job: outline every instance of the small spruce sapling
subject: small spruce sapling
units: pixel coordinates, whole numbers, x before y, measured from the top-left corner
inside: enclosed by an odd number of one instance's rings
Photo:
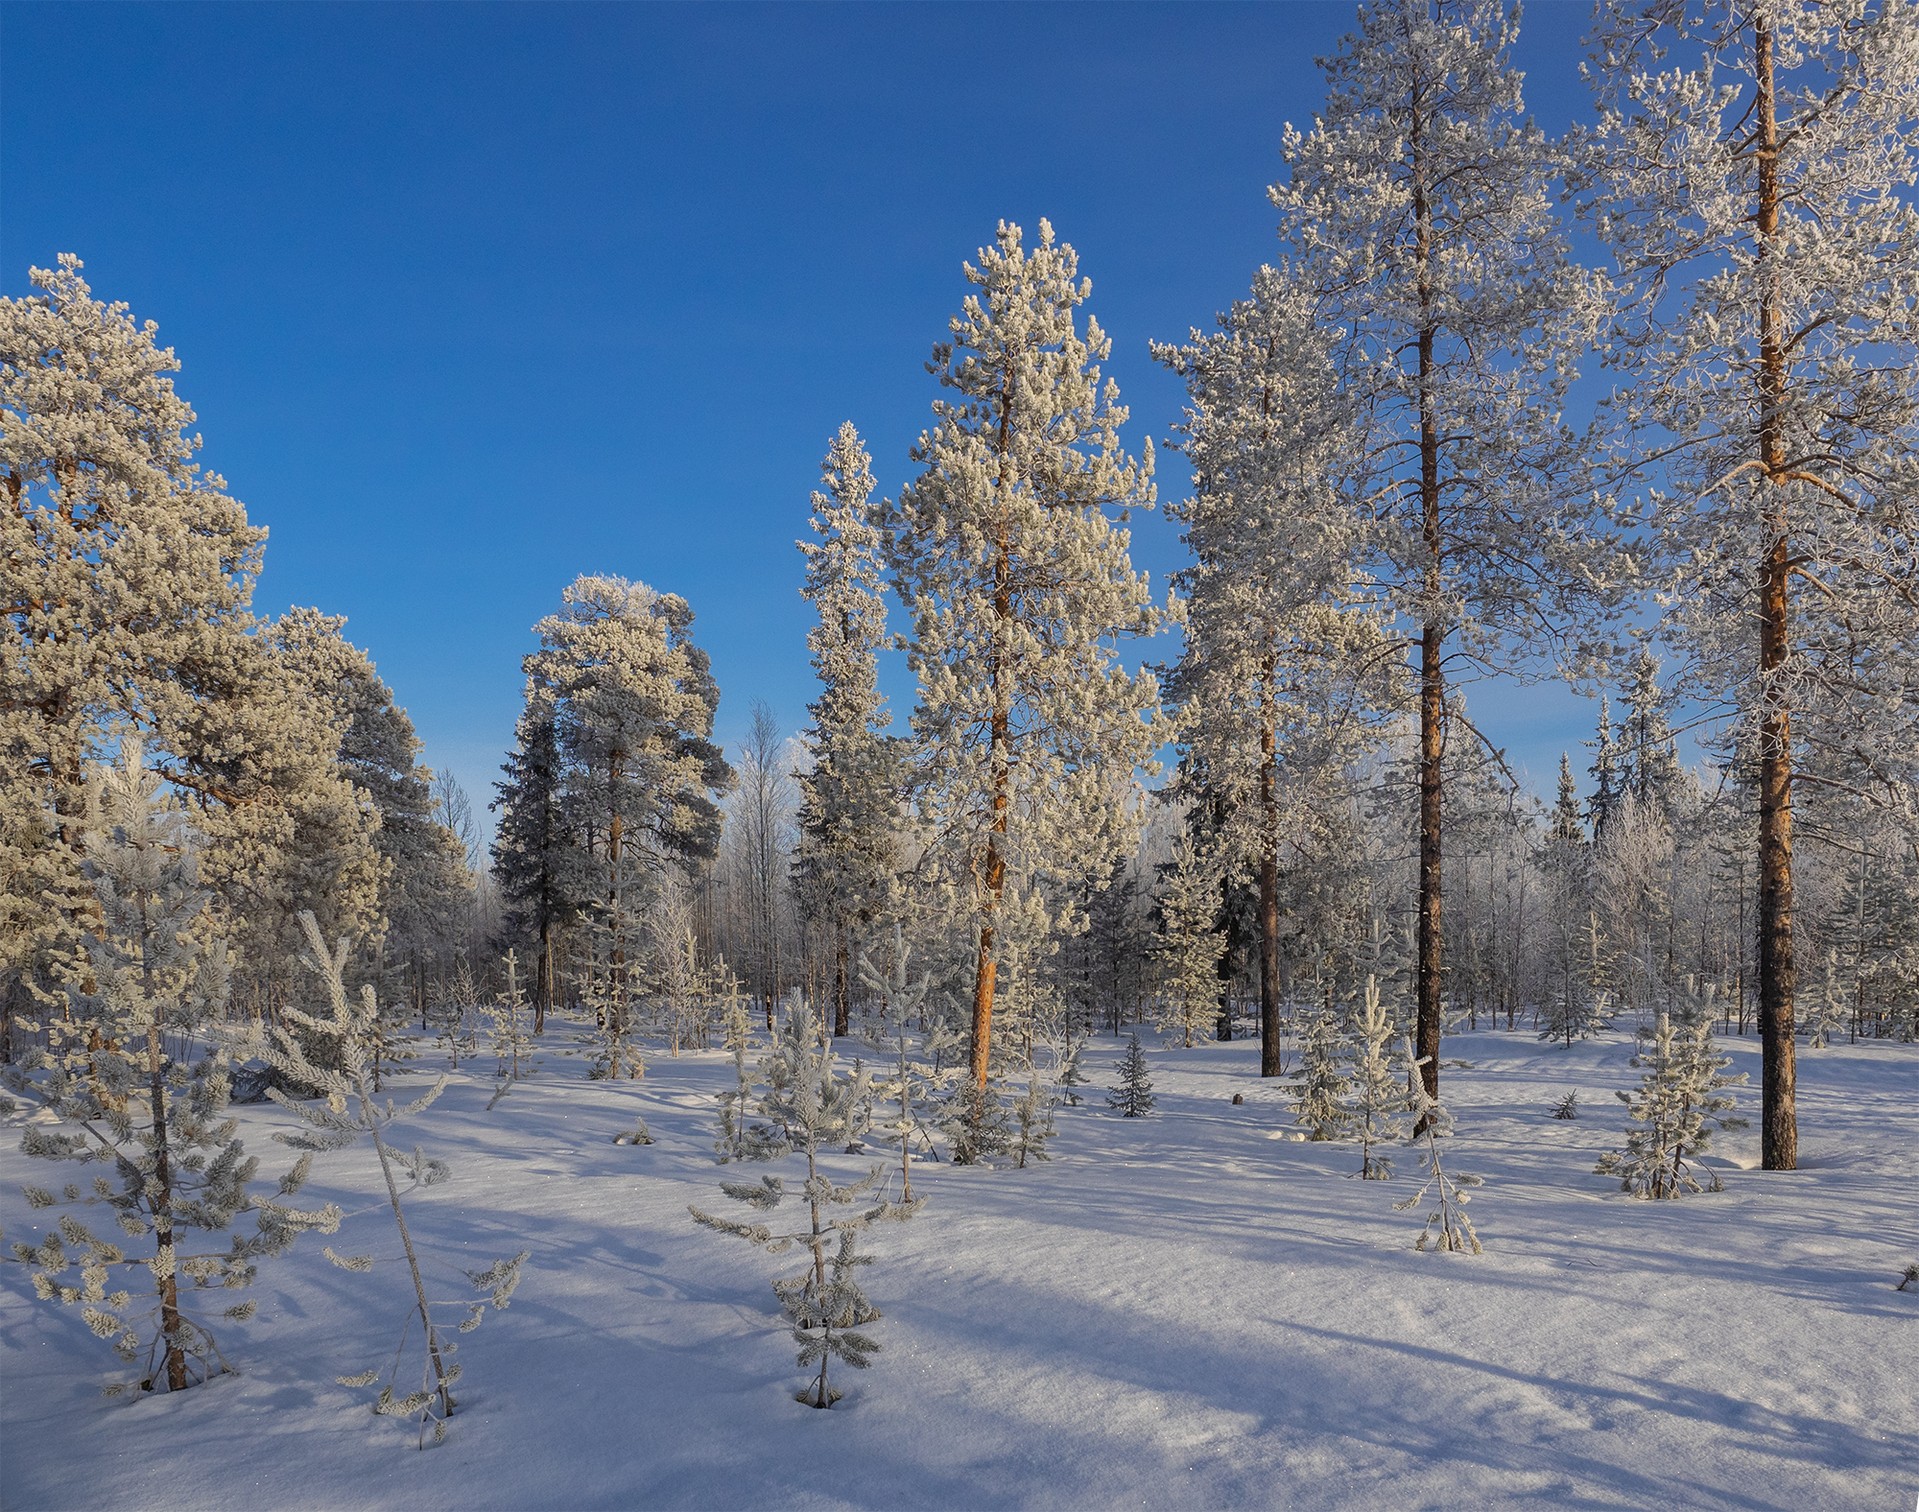
[[[470,1058],[477,1051],[478,1041],[474,1019],[481,1011],[479,994],[470,963],[463,952],[458,957],[451,979],[441,997],[438,1007],[436,1044],[448,1054],[451,1069],[458,1070],[462,1056]]]
[[[100,908],[86,940],[88,987],[74,992],[67,1015],[47,1023],[48,1041],[5,1069],[5,1085],[58,1119],[58,1128],[28,1123],[21,1151],[36,1158],[112,1167],[89,1184],[67,1183],[61,1195],[33,1186],[24,1193],[34,1209],[65,1202],[109,1208],[123,1239],[100,1238],[71,1211],[39,1245],[13,1244],[14,1258],[33,1267],[36,1296],[78,1307],[87,1326],[129,1363],[146,1354],[138,1389],[179,1391],[227,1368],[212,1331],[181,1294],[245,1288],[255,1279],[257,1260],[286,1252],[300,1231],[337,1231],[339,1208],[299,1211],[283,1203],[302,1186],[312,1161],[304,1155],[280,1181],[275,1200],[250,1193],[258,1159],[246,1154],[228,1110],[231,1047],[218,1031],[228,992],[226,945],[211,932],[198,876],[199,843],[131,740],[117,765],[93,778],[86,869]],[[221,1234],[248,1211],[256,1217],[252,1234],[232,1234],[225,1251],[184,1251],[188,1231]],[[225,1306],[223,1317],[242,1322],[254,1313],[251,1300]],[[151,1238],[152,1254],[135,1259],[125,1246]],[[141,1288],[116,1284],[116,1272]]]
[[[307,1128],[274,1137],[305,1154],[336,1151],[367,1137],[376,1153],[412,1285],[413,1298],[387,1378],[372,1408],[376,1413],[414,1419],[419,1424],[419,1446],[440,1442],[456,1402],[451,1390],[462,1370],[451,1358],[457,1347],[440,1323],[437,1310],[462,1308],[456,1332],[469,1333],[479,1326],[488,1305],[505,1309],[518,1281],[527,1250],[465,1275],[484,1300],[430,1301],[407,1220],[403,1197],[448,1175],[446,1164],[415,1149],[408,1155],[387,1143],[388,1128],[427,1109],[448,1085],[445,1076],[404,1108],[377,1101],[371,1084],[371,1059],[381,1013],[372,987],[364,986],[357,998],[349,996],[342,980],[350,942],[328,948],[311,911],[298,916],[310,950],[302,960],[319,976],[328,1002],[325,1014],[311,1014],[288,1006],[261,1052],[289,1081],[319,1093],[318,1101],[302,1101],[270,1087],[268,1096],[298,1116]],[[397,1390],[398,1372],[416,1319],[424,1354],[420,1389]],[[329,1247],[323,1252],[337,1267],[354,1272],[369,1272],[374,1262],[370,1254],[342,1256]],[[333,1042],[328,1066],[315,1065],[303,1046],[308,1038]],[[381,1379],[380,1369],[340,1378],[340,1385],[368,1386]]]
[[[1133,1118],[1146,1116],[1151,1113],[1155,1105],[1148,1065],[1138,1036],[1135,1032],[1130,1038],[1128,1050],[1120,1065],[1120,1083],[1108,1093],[1108,1105],[1118,1111],[1122,1117]]]
[[[1362,1003],[1353,1018],[1348,1048],[1351,1064],[1344,1083],[1344,1110],[1347,1125],[1362,1149],[1361,1177],[1368,1180],[1390,1179],[1393,1175],[1392,1158],[1381,1150],[1405,1138],[1408,1097],[1404,1068],[1395,1064],[1392,1043],[1396,1031],[1392,1016],[1382,1004],[1377,977],[1369,974]]]
[[[1329,1004],[1312,1015],[1302,1047],[1300,1070],[1295,1074],[1292,1103],[1296,1123],[1308,1130],[1308,1141],[1321,1142],[1339,1139],[1347,1124],[1347,1076],[1342,1065],[1340,1023]]]
[[[1607,1152],[1595,1168],[1597,1173],[1619,1176],[1622,1190],[1647,1199],[1664,1199],[1723,1188],[1717,1174],[1708,1170],[1702,1186],[1690,1162],[1704,1152],[1714,1129],[1744,1128],[1746,1120],[1732,1116],[1734,1101],[1728,1089],[1746,1082],[1745,1076],[1723,1074],[1731,1059],[1717,1052],[1711,1032],[1712,994],[1709,989],[1686,1004],[1677,1020],[1663,1010],[1650,1030],[1641,1030],[1641,1047],[1632,1064],[1647,1068],[1638,1090],[1615,1093],[1628,1107],[1631,1124],[1625,1150]]]
[[[1427,1176],[1418,1191],[1394,1205],[1396,1210],[1407,1211],[1431,1201],[1416,1249],[1452,1253],[1482,1253],[1482,1247],[1466,1209],[1470,1199],[1470,1190],[1483,1184],[1479,1175],[1446,1172],[1441,1161],[1439,1140],[1452,1134],[1454,1121],[1450,1111],[1427,1091],[1410,1038],[1404,1042],[1405,1063],[1415,1071],[1409,1079],[1409,1101],[1416,1131],[1414,1137]]]
[[[861,1330],[881,1316],[858,1284],[858,1270],[871,1261],[857,1251],[857,1236],[877,1221],[909,1219],[924,1201],[892,1203],[876,1195],[886,1172],[877,1164],[855,1182],[836,1184],[821,1164],[822,1156],[845,1145],[864,1125],[871,1092],[863,1075],[840,1076],[830,1038],[824,1036],[811,1003],[800,999],[777,1030],[773,1049],[763,1065],[767,1086],[757,1110],[806,1161],[806,1180],[799,1193],[806,1206],[807,1226],[776,1232],[768,1223],[725,1219],[689,1207],[698,1224],[745,1240],[776,1255],[803,1249],[808,1262],[798,1274],[774,1280],[773,1286],[799,1349],[798,1366],[814,1374],[795,1399],[815,1408],[829,1408],[843,1396],[828,1377],[833,1360],[855,1369],[866,1368],[879,1345]],[[758,1182],[721,1182],[723,1194],[762,1213],[778,1208],[791,1193],[782,1177],[767,1175]]]
[[[767,1160],[785,1154],[788,1148],[782,1131],[748,1122],[758,1100],[749,1054],[753,1043],[753,1022],[746,997],[739,991],[737,981],[729,976],[725,1012],[725,1046],[732,1054],[736,1085],[720,1094],[720,1133],[714,1147],[720,1164],[742,1160]]]
[[[1577,1089],[1571,1089],[1552,1106],[1551,1115],[1555,1120],[1575,1120],[1579,1117]]]

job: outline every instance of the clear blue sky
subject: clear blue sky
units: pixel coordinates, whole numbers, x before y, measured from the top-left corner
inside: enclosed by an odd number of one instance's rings
[[[722,688],[721,737],[736,739],[756,698],[797,729],[812,693],[796,540],[830,432],[849,417],[869,440],[882,489],[897,488],[936,386],[923,365],[965,290],[958,268],[1006,217],[1031,227],[1043,215],[1079,250],[1138,442],[1177,420],[1181,389],[1146,356],[1148,339],[1177,338],[1237,296],[1277,244],[1266,198],[1283,122],[1310,120],[1324,93],[1315,61],[1352,22],[1352,4],[1024,6],[254,5],[35,5],[0,8],[0,290],[25,292],[27,268],[77,251],[100,298],[125,299],[177,349],[213,466],[271,533],[258,605],[343,612],[418,725],[430,764],[448,766],[484,802],[511,734],[531,627],[581,571],[617,572],[687,596]],[[1474,690],[1482,720],[1548,790],[1557,753],[1590,733],[1591,705],[1557,690]],[[1555,129],[1586,107],[1577,68],[1586,4],[1532,5],[1520,50],[1534,114]],[[1181,551],[1172,526],[1147,520],[1136,528],[1137,559],[1161,581]],[[1165,458],[1162,493],[1180,488],[1184,473]]]

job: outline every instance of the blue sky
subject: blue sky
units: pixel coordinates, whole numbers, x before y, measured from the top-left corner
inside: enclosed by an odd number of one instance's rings
[[[797,539],[828,437],[843,418],[862,428],[884,491],[898,487],[936,387],[923,364],[966,290],[958,268],[1006,217],[1031,228],[1044,215],[1079,250],[1138,442],[1176,421],[1182,391],[1147,358],[1148,339],[1177,338],[1237,296],[1277,244],[1263,187],[1276,176],[1282,123],[1310,120],[1324,93],[1315,61],[1352,22],[1351,3],[1181,6],[34,5],[0,9],[0,290],[25,292],[27,268],[78,251],[99,297],[127,300],[183,358],[180,391],[199,411],[205,458],[271,533],[257,605],[270,612],[296,602],[343,614],[415,720],[430,764],[449,767],[483,801],[510,738],[531,626],[581,571],[617,572],[687,596],[724,693],[720,735],[736,739],[756,698],[798,729],[811,696]],[[1591,704],[1561,691],[1486,686],[1471,693],[1484,725],[1548,789],[1558,753],[1590,733]],[[1519,51],[1533,112],[1555,130],[1587,105],[1577,71],[1586,4],[1532,5]],[[1181,555],[1174,528],[1153,519],[1136,526],[1136,558],[1161,581]],[[1166,458],[1162,494],[1184,482]]]

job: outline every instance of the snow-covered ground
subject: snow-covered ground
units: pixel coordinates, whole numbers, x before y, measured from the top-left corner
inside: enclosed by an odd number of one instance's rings
[[[1121,1121],[1100,1105],[1117,1049],[1097,1041],[1089,1105],[1061,1110],[1055,1161],[1023,1172],[918,1166],[921,1217],[876,1229],[867,1289],[884,1313],[881,1354],[830,1413],[794,1402],[799,1376],[767,1282],[780,1261],[691,1224],[687,1203],[717,1207],[713,1098],[729,1072],[719,1053],[656,1058],[641,1083],[587,1083],[580,1058],[545,1051],[542,1072],[487,1113],[488,1079],[464,1073],[415,1131],[454,1177],[415,1198],[415,1236],[442,1277],[525,1247],[533,1252],[515,1302],[465,1341],[461,1404],[445,1446],[417,1453],[406,1425],[368,1413],[365,1393],[332,1384],[389,1352],[407,1299],[394,1263],[359,1276],[328,1266],[315,1239],[262,1269],[259,1317],[222,1335],[237,1373],[181,1395],[109,1403],[98,1392],[118,1364],[72,1311],[33,1301],[23,1265],[0,1265],[0,1506],[42,1508],[1434,1507],[1896,1509],[1919,1501],[1919,1296],[1892,1287],[1919,1249],[1919,1053],[1908,1045],[1801,1052],[1801,1171],[1761,1174],[1752,1133],[1722,1136],[1723,1193],[1658,1204],[1627,1199],[1591,1167],[1621,1136],[1623,1111],[1609,1093],[1634,1081],[1625,1037],[1566,1049],[1484,1031],[1448,1038],[1443,1088],[1460,1121],[1451,1161],[1487,1178],[1473,1208],[1487,1252],[1478,1258],[1414,1253],[1419,1218],[1390,1206],[1412,1189],[1410,1151],[1395,1183],[1360,1183],[1352,1148],[1290,1141],[1279,1087],[1258,1082],[1252,1045],[1154,1049],[1155,1117]],[[352,1210],[337,1248],[396,1252],[369,1151],[322,1164],[308,1189]],[[17,1188],[50,1175],[8,1136],[0,1153],[0,1213],[8,1240],[37,1237],[53,1215],[28,1210]],[[286,1116],[271,1107],[243,1113],[272,1170],[264,1139]],[[653,1146],[612,1144],[638,1112],[653,1129]],[[1576,1086],[1583,1116],[1555,1122],[1547,1104]],[[1756,1048],[1729,1041],[1738,1069],[1757,1074]]]

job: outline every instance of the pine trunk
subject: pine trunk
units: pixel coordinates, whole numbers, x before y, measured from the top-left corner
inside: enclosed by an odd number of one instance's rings
[[[1785,446],[1782,434],[1786,355],[1777,262],[1780,198],[1772,32],[1762,13],[1755,33],[1758,135],[1758,268],[1760,288],[1760,459],[1764,474],[1766,552],[1760,567],[1760,653],[1758,959],[1762,1061],[1761,1156],[1764,1170],[1796,1170],[1792,825],[1792,712],[1784,682],[1790,647],[1788,582],[1791,569]]]
[[[168,1259],[158,1283],[164,1370],[169,1391],[186,1390],[189,1381],[182,1339],[182,1322],[178,1305],[178,1276],[171,1208],[172,1188],[171,1162],[166,1111],[164,1046],[155,1008],[156,1018],[148,1026],[148,1063],[154,1164],[149,1197],[158,1252]]]
[[[1261,844],[1259,874],[1260,1051],[1262,1077],[1276,1077],[1283,1074],[1278,955],[1278,807],[1276,785],[1276,734],[1269,720],[1262,723],[1260,792],[1261,810]],[[1267,685],[1270,690],[1272,671],[1269,662]]]

